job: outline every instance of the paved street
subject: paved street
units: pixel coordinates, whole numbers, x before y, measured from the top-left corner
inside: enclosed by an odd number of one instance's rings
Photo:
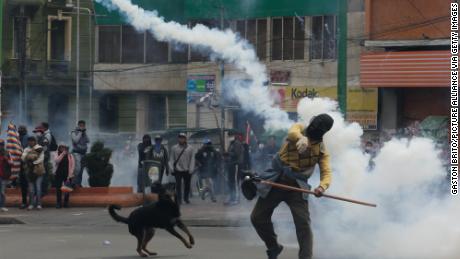
[[[136,240],[128,232],[126,225],[115,223],[104,208],[74,208],[57,210],[53,208],[46,208],[41,211],[27,211],[11,208],[9,212],[0,214],[0,222],[5,222],[7,218],[15,218],[26,224],[0,224],[0,259],[32,258],[36,259],[65,258],[139,258],[135,252]],[[184,219],[188,224],[196,240],[196,246],[190,250],[186,248],[175,238],[163,230],[159,230],[150,245],[151,250],[160,253],[154,258],[193,258],[202,259],[265,258],[265,249],[253,230],[248,224],[251,204],[244,204],[238,207],[226,207],[219,204],[204,203],[193,200],[196,204],[183,206]],[[295,258],[298,250],[294,247],[285,249],[281,258]],[[119,212],[124,215],[128,214],[131,209],[126,209]],[[288,239],[289,243],[296,239]]]

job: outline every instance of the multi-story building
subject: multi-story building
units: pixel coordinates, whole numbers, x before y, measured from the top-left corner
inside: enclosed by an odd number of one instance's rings
[[[436,116],[440,118],[449,116],[450,56],[450,1],[442,1],[422,0],[414,1],[392,0],[369,0],[365,2],[366,46],[367,52],[362,54],[361,61],[361,85],[367,89],[379,89],[380,103],[379,121],[382,128],[392,130],[416,124],[431,116]]]
[[[348,1],[348,8],[345,12],[345,24],[339,22],[340,4],[347,1],[325,1],[303,0],[277,1],[213,1],[165,0],[149,1],[139,0],[133,2],[148,10],[155,10],[168,21],[172,20],[191,26],[200,23],[213,27],[230,28],[252,44],[261,62],[266,64],[270,79],[270,87],[282,95],[280,106],[294,117],[297,100],[305,96],[326,96],[337,99],[338,72],[342,71],[345,83],[348,87],[348,118],[359,121],[366,127],[375,130],[377,117],[377,89],[363,89],[359,87],[359,60],[362,40],[364,36],[364,1]],[[221,118],[225,117],[225,127],[241,127],[248,118],[234,106],[226,107],[223,115],[218,101],[215,110],[200,104],[196,99],[215,89],[222,94],[221,83],[222,73],[219,61],[211,61],[209,55],[192,47],[168,42],[158,42],[148,33],[136,31],[117,13],[96,4],[97,21],[96,34],[96,62],[94,68],[94,88],[99,92],[99,104],[96,108],[95,123],[102,132],[136,132],[140,134],[174,128],[219,128]],[[230,64],[224,64],[224,78],[237,78],[245,80],[245,75]],[[340,34],[343,40],[346,54],[339,58],[338,41]]]
[[[77,18],[77,0],[10,0],[2,2],[4,10],[2,24],[3,33],[2,43],[3,59],[1,63],[3,75],[2,80],[2,122],[13,120],[16,124],[26,124],[33,126],[45,121],[50,123],[57,138],[67,141],[69,132],[77,120],[77,115],[76,111],[78,106],[78,118],[90,120],[90,110],[92,106],[89,102],[92,85],[91,84],[94,33],[93,18],[93,2],[89,0],[79,0],[80,14]],[[77,99],[77,51],[80,58],[79,79],[79,95]],[[81,21],[78,35],[77,20]]]

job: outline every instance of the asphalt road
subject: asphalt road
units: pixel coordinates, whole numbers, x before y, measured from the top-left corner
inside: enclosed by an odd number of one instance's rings
[[[0,259],[22,259],[26,258],[41,259],[67,258],[92,259],[123,259],[140,258],[135,251],[136,241],[128,232],[126,225],[86,225],[72,226],[32,224],[24,224],[22,225],[0,225]],[[194,227],[190,228],[196,240],[194,249],[186,249],[181,242],[163,230],[159,230],[149,245],[149,249],[160,254],[151,258],[224,259],[246,258],[257,259],[266,258],[264,247],[257,241],[256,236],[252,236],[244,227]],[[296,258],[297,249],[287,247],[280,258]]]

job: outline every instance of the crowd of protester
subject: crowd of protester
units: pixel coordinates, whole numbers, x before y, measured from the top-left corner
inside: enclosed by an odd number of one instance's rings
[[[56,208],[69,207],[69,203],[70,191],[81,186],[82,176],[84,167],[83,158],[88,149],[89,140],[86,130],[86,125],[85,121],[81,120],[70,134],[72,136],[67,140],[71,143],[71,147],[64,142],[58,143],[52,132],[47,122],[42,122],[29,133],[27,127],[22,125],[17,128],[17,136],[19,148],[21,153],[20,162],[19,173],[16,175],[12,173],[13,161],[10,154],[7,150],[4,138],[0,140],[0,210],[4,212],[9,211],[6,207],[6,190],[7,186],[20,189],[21,193],[21,202],[20,209],[35,210],[42,210],[42,199],[49,191],[51,187],[56,187]],[[64,199],[61,198],[64,192]]]

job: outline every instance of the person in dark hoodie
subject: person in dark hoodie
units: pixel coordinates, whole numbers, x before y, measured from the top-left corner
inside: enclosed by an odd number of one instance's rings
[[[199,149],[195,155],[195,160],[198,164],[199,180],[202,184],[201,185],[203,186],[200,191],[201,197],[204,201],[208,192],[211,198],[212,202],[216,202],[216,199],[214,189],[214,185],[213,180],[217,174],[220,167],[221,158],[219,153],[214,148],[210,139],[206,138],[203,143],[203,146]]]
[[[144,178],[143,165],[143,161],[147,160],[151,160],[153,157],[153,148],[152,141],[150,136],[146,134],[142,137],[142,142],[138,144],[137,148],[138,150],[138,173],[137,180],[138,190],[137,188],[138,193],[143,193],[145,188],[144,189],[145,184],[144,183],[145,179]]]
[[[327,114],[320,114],[312,119],[307,127],[299,123],[295,124],[289,129],[286,142],[280,149],[278,153],[273,160],[273,171],[260,175],[261,178],[277,182],[281,184],[310,189],[308,180],[313,173],[316,165],[319,165],[320,173],[320,184],[314,189],[315,197],[321,197],[330,184],[331,180],[331,170],[328,153],[323,142],[323,137],[332,127],[334,121],[332,117]],[[268,185],[258,185],[257,188],[260,196],[251,214],[251,221],[256,231],[267,247],[267,253],[268,259],[277,259],[284,247],[278,243],[271,218],[275,209],[281,202],[285,202],[291,210],[295,226],[300,250],[299,249],[298,259],[312,259],[313,236],[311,226],[308,203],[308,195],[297,192],[272,188]],[[255,198],[244,195],[247,199]],[[243,190],[243,193],[250,193]]]
[[[169,161],[169,157],[168,152],[166,148],[162,143],[163,138],[159,135],[155,135],[154,142],[152,154],[152,160],[158,162],[160,165],[160,167],[159,182],[162,183],[165,173],[168,177],[169,173],[169,167],[168,163]]]

